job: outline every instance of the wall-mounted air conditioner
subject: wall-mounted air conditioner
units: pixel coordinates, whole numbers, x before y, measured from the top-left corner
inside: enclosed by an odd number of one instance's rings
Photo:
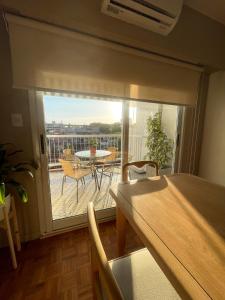
[[[103,0],[102,8],[102,12],[106,14],[135,25],[145,28],[145,29],[159,33],[163,35],[168,35],[174,27],[177,22],[182,9],[183,4],[183,0]]]

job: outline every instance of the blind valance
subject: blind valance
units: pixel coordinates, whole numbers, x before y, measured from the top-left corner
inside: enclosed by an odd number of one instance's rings
[[[84,34],[79,33],[18,16],[7,14],[6,18],[8,22],[12,62],[13,80],[14,87],[19,88],[30,88],[69,91],[76,93],[85,93],[90,94],[161,102],[188,105],[194,105],[197,99],[199,79],[201,70],[198,67],[190,68],[184,64],[171,63],[164,59],[158,59],[145,52],[136,50]]]

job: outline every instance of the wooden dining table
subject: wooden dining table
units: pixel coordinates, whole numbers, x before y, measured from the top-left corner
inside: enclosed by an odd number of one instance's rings
[[[182,299],[225,299],[225,187],[211,183],[205,180],[195,176],[186,174],[176,174],[172,175],[148,178],[143,180],[120,183],[111,187],[110,192],[111,196],[115,199],[117,206],[117,221],[118,255],[124,254],[126,229],[128,223],[132,226],[143,243],[149,250],[167,277],[180,295]]]

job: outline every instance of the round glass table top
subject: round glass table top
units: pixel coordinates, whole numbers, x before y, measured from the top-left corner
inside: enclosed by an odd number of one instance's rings
[[[83,150],[85,151],[80,151],[75,153],[76,156],[80,158],[88,158],[92,159],[99,158],[103,158],[108,156],[112,154],[111,153],[110,151],[102,150],[96,150],[96,153],[94,154],[91,153],[90,150]]]

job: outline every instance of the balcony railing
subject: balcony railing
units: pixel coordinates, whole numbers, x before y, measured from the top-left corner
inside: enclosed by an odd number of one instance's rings
[[[103,135],[47,135],[47,142],[48,160],[49,164],[53,164],[58,163],[58,159],[62,157],[64,149],[70,148],[74,153],[78,151],[87,150],[89,149],[90,141],[95,138],[98,144],[97,149],[106,149],[109,147],[116,147],[121,152],[121,134],[105,134]],[[132,160],[142,160],[146,152],[145,145],[145,141],[146,137],[140,136],[130,136],[129,141],[129,154]]]

